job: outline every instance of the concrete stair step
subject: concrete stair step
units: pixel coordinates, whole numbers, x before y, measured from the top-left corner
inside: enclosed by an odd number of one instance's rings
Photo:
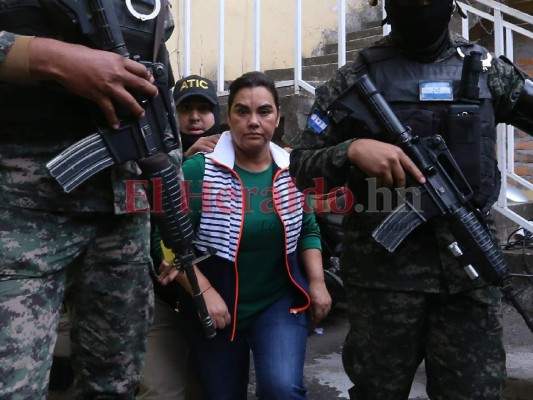
[[[378,40],[382,38],[381,34],[369,36],[347,41],[346,44],[346,51],[355,50],[359,50],[368,46],[374,43]],[[332,43],[324,45],[324,53],[327,54],[336,53],[338,50],[338,43]]]
[[[302,60],[303,67],[302,72],[303,79],[307,81],[315,81],[322,82],[327,80],[335,73],[338,68],[338,44],[328,44],[324,55],[311,57],[306,58]],[[349,62],[355,60],[360,50],[380,39],[383,35],[374,35],[368,38],[362,37],[346,42],[346,61]],[[275,81],[290,80],[294,79],[294,68],[285,68],[287,69],[268,70],[264,72]],[[371,28],[372,33],[380,32],[379,28]]]
[[[347,33],[346,36],[346,40],[349,41],[355,40],[371,36],[375,36],[382,35],[383,29],[380,24],[380,23],[376,21],[375,26],[371,26],[364,29],[359,30],[352,32]]]
[[[303,66],[324,65],[322,64],[338,63],[338,53],[332,53],[330,54],[324,55],[306,58],[303,61]],[[346,60],[351,61],[355,60],[360,50],[351,50],[346,52]]]
[[[303,80],[308,81],[325,81],[329,79],[336,71],[338,68],[337,62],[333,63],[305,66],[302,69],[302,76]],[[292,80],[294,79],[294,68],[288,68],[284,69],[268,70],[264,71],[267,75],[275,81]]]
[[[329,79],[335,73],[338,68],[338,44],[332,43],[324,46],[324,54],[317,56],[309,57],[302,59],[302,76],[305,81],[309,82],[313,82],[318,85]],[[347,33],[346,52],[346,61],[349,62],[355,60],[360,50],[378,40],[382,37],[382,32],[381,21],[371,21],[365,25],[363,29],[353,32]],[[294,80],[294,68],[286,68],[284,69],[268,70],[264,72],[275,81]]]

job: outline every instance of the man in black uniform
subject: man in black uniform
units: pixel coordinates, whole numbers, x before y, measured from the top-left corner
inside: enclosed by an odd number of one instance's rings
[[[472,281],[446,247],[454,241],[446,221],[437,216],[418,227],[391,254],[371,237],[372,232],[395,206],[396,188],[406,187],[406,175],[422,184],[425,178],[409,157],[397,146],[387,142],[386,136],[376,137],[365,123],[347,117],[347,112],[336,107],[335,100],[356,81],[363,66],[402,122],[418,136],[442,135],[475,191],[470,201],[483,213],[487,213],[498,196],[501,181],[495,155],[495,125],[500,122],[512,124],[533,134],[533,123],[530,116],[533,104],[533,85],[530,79],[505,58],[495,59],[483,48],[449,31],[448,25],[456,3],[452,0],[385,0],[387,20],[391,25],[391,34],[361,52],[359,59],[342,67],[329,81],[317,89],[315,101],[307,126],[291,154],[291,172],[301,190],[316,186],[316,179],[323,179],[326,192],[346,184],[358,203],[349,210],[344,222],[345,244],[341,265],[349,308],[350,330],[343,349],[343,360],[346,371],[355,386],[350,391],[350,399],[407,399],[415,373],[421,361],[425,360],[428,394],[431,399],[466,400],[495,400],[501,397],[505,374],[505,354],[502,342],[502,329],[499,290],[480,279]],[[479,75],[478,94],[467,99],[462,92],[463,57],[474,52],[481,52],[482,68]]]
[[[163,41],[172,28],[170,13],[163,14],[167,34],[156,35],[157,8],[167,11],[168,2],[138,0],[133,2],[115,1],[110,4],[115,9],[129,52],[145,61],[152,61],[155,46],[158,50],[156,60],[168,69],[155,80],[144,65],[115,53],[94,49],[99,47],[82,33],[78,21],[85,22],[87,14],[79,13],[81,1],[2,0],[0,4],[0,115],[0,212],[2,216],[0,262],[0,399],[34,400],[45,399],[59,312],[67,279],[70,289],[72,360],[76,377],[74,399],[133,399],[142,371],[147,334],[153,311],[153,297],[149,269],[149,213],[127,213],[125,180],[137,178],[138,169],[133,161],[115,165],[97,174],[67,195],[49,173],[45,165],[65,148],[102,128],[117,128],[121,122],[117,114],[133,120],[146,113],[135,97],[152,97],[159,93],[155,83],[170,90],[173,82]],[[138,192],[128,194],[142,202],[142,188],[137,187]],[[169,112],[167,122],[176,116]]]

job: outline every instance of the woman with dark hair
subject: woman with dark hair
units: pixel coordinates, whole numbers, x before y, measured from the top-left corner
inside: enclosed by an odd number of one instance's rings
[[[257,382],[257,396],[261,399],[307,399],[303,382],[303,371],[309,319],[311,323],[317,323],[329,313],[331,299],[325,286],[321,258],[319,230],[311,210],[306,210],[306,199],[293,185],[288,172],[290,154],[270,141],[281,118],[278,95],[273,81],[261,72],[250,72],[241,76],[230,85],[228,103],[228,123],[231,130],[223,132],[212,154],[201,153],[189,158],[183,165],[184,178],[189,182],[191,218],[196,231],[196,249],[202,253],[213,247],[217,253],[196,266],[200,287],[217,331],[215,339],[206,339],[199,333],[191,342],[191,356],[201,379],[204,399],[247,399],[250,351],[253,355]],[[166,266],[164,284],[175,278],[188,288],[185,276]]]

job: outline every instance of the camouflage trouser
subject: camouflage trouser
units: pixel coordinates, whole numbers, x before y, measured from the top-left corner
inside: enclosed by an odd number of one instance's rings
[[[149,269],[149,217],[145,214],[115,216],[111,214],[85,213],[56,213],[0,207],[0,246],[0,400],[46,400],[47,385],[59,314],[68,272],[72,319],[72,360],[76,375],[76,399],[133,399],[133,393],[141,377],[148,330],[153,311],[153,297]]]
[[[485,288],[459,295],[448,296],[410,292],[395,292],[363,288],[349,285],[347,292],[350,326],[343,350],[344,369],[355,386],[349,391],[351,400],[407,400],[416,370],[420,363],[425,360],[428,396],[433,400],[495,400],[501,398],[505,376],[505,354],[502,341],[502,329],[499,290],[492,287]]]

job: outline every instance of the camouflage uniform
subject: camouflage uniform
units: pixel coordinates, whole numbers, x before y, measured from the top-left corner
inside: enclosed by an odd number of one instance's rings
[[[1,31],[0,32],[0,63],[3,62],[14,40],[17,35],[14,34],[9,32]]]
[[[445,246],[453,241],[443,220],[435,218],[412,232],[392,254],[371,238],[371,233],[389,212],[374,178],[367,179],[359,169],[348,161],[347,150],[353,141],[365,136],[366,127],[346,118],[344,111],[328,110],[335,99],[357,79],[355,72],[363,63],[360,59],[342,67],[330,80],[317,89],[311,116],[317,110],[326,122],[321,133],[316,133],[311,120],[300,136],[290,143],[295,150],[291,153],[291,174],[295,177],[299,189],[312,188],[329,193],[336,187],[347,186],[358,204],[348,212],[344,220],[345,239],[341,267],[349,305],[350,330],[343,349],[343,360],[346,371],[355,386],[350,391],[351,399],[407,399],[416,368],[424,358],[429,377],[427,389],[432,399],[500,399],[505,373],[505,354],[503,348],[499,289],[487,285],[482,279],[471,281]],[[524,83],[523,79],[513,66],[494,58],[488,73],[488,84],[497,120],[512,106]],[[451,32],[450,48],[440,56],[436,63],[453,55],[458,45],[469,45],[466,40]],[[394,46],[389,36],[375,46]]]
[[[149,270],[151,266],[149,251],[149,216],[148,212],[128,213],[126,197],[135,198],[136,209],[147,207],[142,186],[136,185],[134,192],[126,193],[126,179],[139,179],[137,166],[132,162],[110,167],[96,175],[69,194],[65,193],[44,167],[47,162],[67,147],[96,130],[96,125],[88,116],[91,104],[64,91],[54,91],[53,87],[34,83],[26,84],[0,83],[0,124],[2,132],[0,136],[0,212],[2,223],[0,230],[0,400],[45,400],[60,308],[68,284],[72,329],[71,333],[73,366],[76,374],[74,399],[132,399],[141,377],[146,347],[146,338],[153,313],[153,293]],[[16,35],[0,30],[0,63],[4,61]],[[28,93],[25,107],[14,98],[13,93]],[[181,152],[177,149],[173,153],[176,162],[181,162]],[[169,73],[169,89],[173,79]],[[166,50],[161,57],[168,57]]]

